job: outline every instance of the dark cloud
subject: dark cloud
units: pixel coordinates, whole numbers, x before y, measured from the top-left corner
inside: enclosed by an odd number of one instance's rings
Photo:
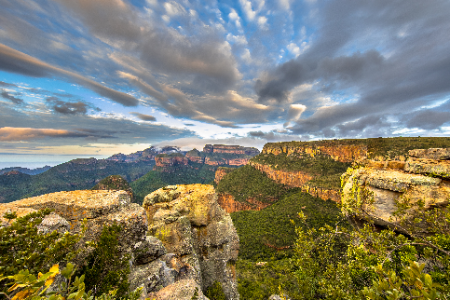
[[[446,1],[425,2],[418,0],[405,2],[397,1],[367,1],[358,3],[348,0],[319,3],[318,25],[317,38],[302,55],[275,68],[256,81],[255,90],[261,103],[296,101],[296,103],[311,103],[315,99],[305,98],[292,98],[292,90],[303,84],[314,84],[313,88],[332,97],[336,97],[343,102],[318,109],[310,116],[299,120],[291,129],[296,133],[329,137],[350,132],[347,128],[355,121],[353,125],[360,128],[352,131],[366,134],[365,127],[357,126],[359,120],[367,117],[366,122],[377,122],[372,115],[397,115],[407,126],[415,124],[419,127],[429,129],[443,124],[446,114],[430,112],[430,116],[436,116],[436,121],[425,122],[427,114],[423,112],[415,114],[409,122],[402,114],[410,113],[427,102],[432,103],[450,93],[448,81],[450,77],[450,40],[445,37],[450,30],[450,20],[447,15],[450,10],[450,2]],[[385,119],[383,123],[390,123]],[[358,49],[352,52],[352,48]]]
[[[24,101],[22,99],[15,97],[11,95],[7,92],[3,90],[0,94],[3,98],[11,101],[14,103],[19,105],[24,103]]]
[[[190,123],[186,123],[183,125],[188,126],[196,126],[194,124]]]
[[[418,128],[427,130],[431,130],[436,129],[440,127],[446,123],[450,123],[450,112],[446,111],[438,111],[429,109],[427,110],[422,110],[415,112],[403,117],[403,120],[408,128]]]
[[[134,115],[140,119],[140,120],[147,121],[156,121],[156,118],[153,116],[149,115],[136,112],[131,112],[130,114]]]
[[[54,96],[51,96],[46,98],[46,102],[49,104],[51,109],[58,113],[67,115],[82,114],[86,114],[88,110],[88,109],[92,109],[96,111],[101,111],[100,109],[89,104],[85,103],[81,101],[73,102],[68,102],[62,101],[58,98]]]
[[[34,77],[51,77],[55,75],[61,76],[77,83],[87,88],[92,90],[98,94],[126,106],[135,106],[140,102],[132,96],[122,92],[120,92],[104,86],[92,80],[75,73],[61,69],[57,67],[48,64],[30,56],[2,44],[0,44],[0,69],[6,71]]]
[[[17,85],[9,83],[2,81],[0,81],[0,86],[5,87],[17,87]]]
[[[299,140],[302,138],[298,135],[295,135],[279,133],[274,131],[267,132],[259,131],[252,131],[248,133],[248,137],[256,138],[264,140],[268,142],[281,141],[288,141]]]

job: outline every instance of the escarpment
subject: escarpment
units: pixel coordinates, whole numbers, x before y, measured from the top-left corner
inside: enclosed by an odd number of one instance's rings
[[[419,203],[423,204],[423,209],[448,205],[450,194],[450,154],[450,149],[429,148],[431,149],[422,149],[410,150],[408,154],[409,158],[403,162],[387,160],[382,162],[367,161],[360,167],[349,169],[343,176],[343,187],[342,204],[350,210],[359,213],[364,212],[379,225],[386,225],[398,222],[394,214],[400,203],[406,203],[412,207],[418,207]]]
[[[230,216],[221,209],[217,203],[217,197],[211,185],[188,185],[158,190],[146,198],[145,208],[131,202],[130,195],[125,191],[109,190],[85,190],[53,193],[0,205],[0,215],[14,211],[20,216],[48,207],[54,211],[39,225],[42,232],[61,231],[79,232],[83,223],[83,219],[87,220],[85,236],[78,245],[82,252],[75,262],[80,266],[93,249],[88,246],[84,242],[95,241],[100,235],[104,225],[118,224],[121,228],[118,238],[121,255],[130,255],[130,272],[128,279],[131,291],[139,287],[143,288],[141,298],[191,300],[196,294],[199,299],[207,300],[203,292],[216,281],[221,282],[228,299],[239,299],[236,282],[234,263],[238,254],[239,241]],[[8,226],[8,220],[1,218],[2,226]]]

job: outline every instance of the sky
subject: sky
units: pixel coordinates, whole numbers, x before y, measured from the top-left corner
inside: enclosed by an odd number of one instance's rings
[[[106,157],[116,153],[130,153],[153,146],[176,145],[184,149],[201,148],[207,143],[237,144],[261,148],[265,143],[278,141],[407,136],[450,136],[450,0],[322,0],[239,0],[231,1],[89,0],[0,0],[0,167],[54,164],[78,157]]]

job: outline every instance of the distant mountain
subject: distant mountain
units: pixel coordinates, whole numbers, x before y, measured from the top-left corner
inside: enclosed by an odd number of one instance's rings
[[[102,179],[110,175],[120,175],[128,181],[133,181],[151,171],[154,165],[154,161],[138,161],[130,163],[113,161],[102,159],[88,158],[90,159],[75,159],[52,168],[43,173],[33,176],[15,171],[13,171],[0,175],[0,203],[4,203],[28,197],[41,195],[54,192],[78,190],[83,189],[90,189]]]
[[[50,169],[52,167],[48,166],[43,166],[45,167],[33,169],[18,167],[13,167],[5,168],[0,170],[0,175],[13,171],[17,171],[21,173],[31,175],[35,175],[40,174]]]

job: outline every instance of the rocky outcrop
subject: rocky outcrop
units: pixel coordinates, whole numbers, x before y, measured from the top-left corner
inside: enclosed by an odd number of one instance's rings
[[[409,151],[409,157],[406,162],[392,161],[378,162],[368,161],[364,166],[350,170],[343,175],[344,183],[342,198],[343,205],[348,207],[358,204],[378,224],[385,225],[395,221],[393,214],[397,209],[396,202],[408,201],[413,204],[423,201],[425,209],[442,205],[447,205],[450,198],[450,176],[449,159],[450,149],[432,149],[425,150],[421,149]]]
[[[216,281],[220,281],[227,299],[238,299],[235,268],[235,260],[237,259],[239,243],[238,237],[230,216],[219,206],[214,189],[211,185],[193,184],[195,185],[186,185],[170,186],[156,191],[146,196],[143,205],[147,213],[149,224],[149,231],[152,235],[160,238],[169,253],[174,253],[171,263],[182,275],[183,279],[188,278],[193,279],[204,291]],[[161,290],[154,297],[159,296],[165,291]]]
[[[287,186],[292,188],[297,187],[301,187],[307,182],[313,178],[313,176],[307,173],[300,171],[289,171],[279,170],[273,169],[270,165],[266,165],[257,163],[250,161],[249,165],[253,166],[256,169],[266,174],[270,178],[276,182]]]
[[[16,211],[19,217],[40,209],[49,208],[54,210],[39,226],[39,231],[80,232],[83,218],[87,220],[87,230],[83,239],[78,246],[83,250],[77,260],[80,265],[93,248],[85,247],[85,242],[98,239],[104,225],[117,224],[121,226],[119,241],[122,254],[131,256],[130,264],[131,272],[128,278],[131,290],[142,287],[142,298],[166,300],[171,299],[190,300],[196,295],[198,299],[208,300],[202,292],[216,281],[221,282],[228,299],[238,299],[234,265],[238,252],[238,238],[230,217],[217,205],[217,198],[212,187],[205,185],[191,185],[174,189],[162,189],[148,196],[146,209],[132,202],[126,191],[88,190],[54,193],[0,205],[0,217],[7,212]],[[9,226],[9,221],[1,218],[1,226]]]
[[[342,162],[349,162],[358,161],[367,158],[367,145],[363,144],[340,143],[339,141],[319,141],[317,142],[298,142],[276,143],[269,143],[265,145],[262,151],[262,154],[269,154],[278,155],[283,153],[287,155],[296,154],[307,154],[313,157],[320,154],[325,154],[330,156],[334,160]]]
[[[205,153],[220,153],[237,154],[241,154],[245,155],[254,156],[258,155],[260,152],[257,148],[251,147],[245,147],[237,145],[226,145],[216,144],[212,145],[207,143],[203,149],[204,154]]]
[[[306,184],[301,187],[302,191],[307,193],[313,196],[314,197],[320,198],[323,200],[331,200],[335,202],[340,202],[341,200],[341,196],[340,191],[331,189],[326,189],[318,187],[310,186]]]
[[[155,161],[155,166],[164,168],[167,167],[172,167],[178,165],[188,165],[189,161],[186,157],[181,154],[176,154],[178,155],[160,155],[156,156]]]
[[[229,158],[223,157],[225,158],[210,157],[206,156],[204,162],[205,164],[213,166],[229,165],[234,166],[239,166],[246,165],[249,161],[250,158]]]
[[[255,210],[259,211],[271,205],[271,203],[264,203],[257,200],[253,198],[246,199],[246,203],[240,202],[235,200],[234,196],[226,193],[219,193],[218,196],[218,203],[222,209],[224,209],[227,213],[231,213],[239,211],[250,210]],[[272,199],[273,202],[277,199]]]

